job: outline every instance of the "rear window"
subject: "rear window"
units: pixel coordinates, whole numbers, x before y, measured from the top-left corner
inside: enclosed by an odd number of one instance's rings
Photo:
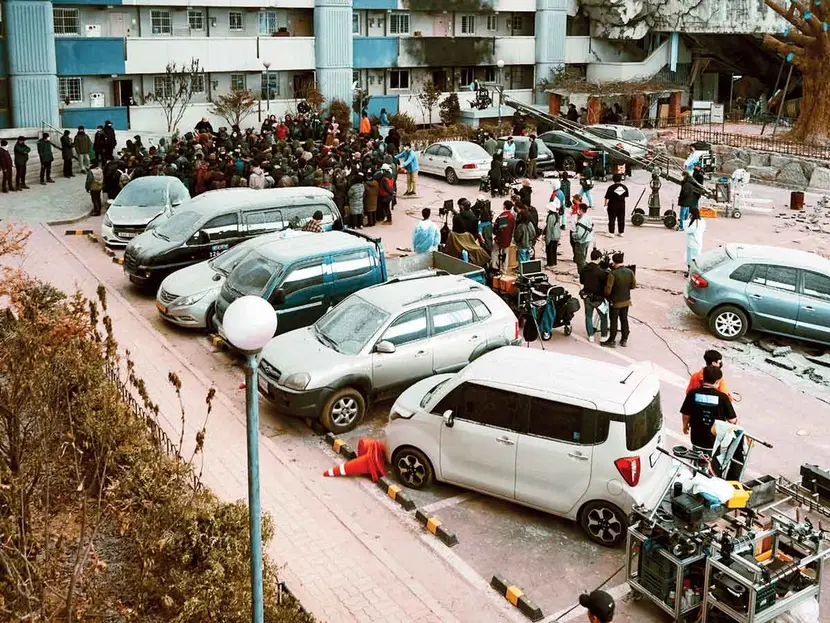
[[[749,283],[752,278],[753,273],[755,264],[744,264],[736,269],[730,274],[729,278],[736,281],[745,283]]]
[[[626,417],[626,446],[629,451],[635,451],[639,450],[645,446],[658,434],[662,427],[663,419],[659,393],[648,406],[640,412],[634,415]]]
[[[701,273],[707,272],[717,267],[729,259],[729,256],[723,246],[702,254],[694,260]]]
[[[645,135],[639,130],[630,128],[626,128],[622,130],[622,138],[626,140],[640,143],[646,141]]]
[[[617,139],[616,132],[610,129],[604,128],[590,127],[592,128],[588,128],[588,132],[597,136],[608,139]]]

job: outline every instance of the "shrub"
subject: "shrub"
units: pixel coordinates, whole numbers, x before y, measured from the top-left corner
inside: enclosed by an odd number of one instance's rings
[[[347,136],[349,129],[351,126],[351,116],[352,112],[351,108],[347,103],[340,99],[334,99],[329,106],[329,114],[333,116],[339,125],[341,136],[341,138]]]
[[[414,132],[418,129],[414,119],[409,114],[401,112],[390,115],[390,124],[393,126],[402,134],[410,132]]]
[[[439,105],[439,114],[441,121],[444,125],[450,125],[455,123],[460,110],[460,104],[456,93],[452,91]]]

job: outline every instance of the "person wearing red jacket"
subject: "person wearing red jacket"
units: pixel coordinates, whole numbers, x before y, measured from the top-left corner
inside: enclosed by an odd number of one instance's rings
[[[494,244],[491,253],[491,266],[496,269],[501,269],[506,263],[508,250],[511,245],[516,224],[516,219],[513,213],[513,204],[509,199],[503,203],[503,211],[496,219],[493,225],[493,232]]]
[[[383,165],[382,169],[383,173],[382,177],[378,180],[379,184],[378,193],[378,221],[390,224],[392,223],[392,202],[395,196],[395,186],[391,171],[388,165]]]

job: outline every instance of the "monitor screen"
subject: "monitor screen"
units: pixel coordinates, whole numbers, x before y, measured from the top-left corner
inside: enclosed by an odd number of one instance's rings
[[[519,270],[521,275],[526,275],[537,274],[542,272],[542,264],[541,260],[532,260],[519,263]]]

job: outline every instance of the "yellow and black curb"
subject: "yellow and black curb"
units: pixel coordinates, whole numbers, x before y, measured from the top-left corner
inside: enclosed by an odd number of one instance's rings
[[[209,337],[210,342],[213,348],[219,350],[227,350],[228,346],[226,341],[220,336],[215,334],[210,334]]]
[[[497,576],[493,576],[490,585],[514,606],[518,608],[527,618],[534,622],[539,621],[545,617],[542,610],[526,597],[520,588],[507,582],[504,578]]]
[[[97,243],[98,241],[98,237],[93,233],[88,233],[87,236],[90,241],[94,243]]]
[[[84,236],[94,235],[94,231],[90,229],[76,229],[74,230],[65,230],[65,235]]]
[[[124,263],[124,259],[119,257],[111,256],[112,262],[116,264],[123,265]]]
[[[357,454],[353,448],[347,443],[330,432],[325,435],[326,443],[330,444],[335,453],[339,454],[350,460],[356,458]]]
[[[114,250],[108,247],[104,246],[103,251],[107,256],[111,257],[115,257],[115,255],[116,255]]]
[[[414,501],[410,498],[408,494],[402,491],[402,489],[399,485],[395,484],[385,477],[381,477],[377,483],[379,488],[386,493],[386,495],[399,504],[406,511],[414,510],[416,506]]]
[[[442,523],[437,517],[428,515],[425,511],[418,509],[416,512],[416,518],[427,530],[433,534],[447,546],[452,547],[458,544],[458,540],[455,534],[445,529]]]

